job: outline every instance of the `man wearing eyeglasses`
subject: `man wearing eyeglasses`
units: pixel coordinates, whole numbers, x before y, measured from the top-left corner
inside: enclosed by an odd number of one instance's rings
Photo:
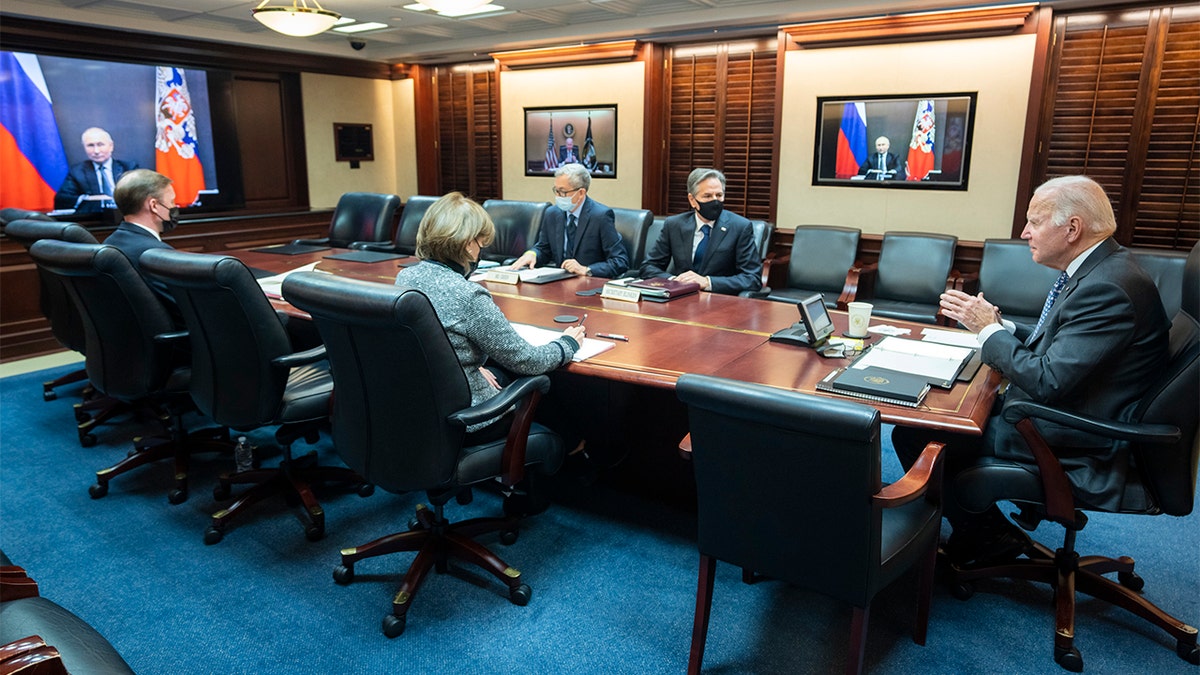
[[[581,164],[574,163],[561,166],[555,171],[554,191],[556,208],[549,209],[543,219],[534,247],[527,251],[513,263],[512,269],[553,265],[576,275],[618,278],[628,269],[628,256],[620,234],[616,230],[613,210],[587,196],[591,178],[589,171]]]

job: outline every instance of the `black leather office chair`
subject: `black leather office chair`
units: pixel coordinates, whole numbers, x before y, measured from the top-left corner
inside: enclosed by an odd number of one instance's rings
[[[1033,261],[1028,242],[1021,239],[986,239],[984,243],[978,275],[963,275],[961,290],[972,295],[982,291],[989,302],[1000,308],[1004,317],[1019,323],[1033,325],[1037,323],[1048,292],[1059,276],[1059,272]]]
[[[544,214],[551,205],[547,202],[538,202],[493,199],[485,201],[482,206],[494,222],[496,233],[491,245],[481,251],[480,258],[502,263],[518,257],[531,248],[535,242]]]
[[[410,197],[404,205],[394,239],[391,243],[383,242],[353,242],[349,248],[410,255],[414,255],[416,250],[416,241],[420,223],[427,210],[439,197],[415,195]]]
[[[1174,316],[1180,309],[1182,302],[1181,294],[1185,264],[1188,255],[1185,251],[1131,247],[1130,250],[1134,255],[1138,263],[1154,281],[1159,290],[1161,299],[1168,316]]]
[[[335,208],[327,237],[317,239],[297,239],[292,243],[348,248],[352,242],[387,242],[391,237],[397,212],[402,204],[398,195],[361,192],[344,193]]]
[[[1022,506],[1016,522],[1032,530],[1042,518],[1062,525],[1066,531],[1063,546],[1054,551],[1031,540],[1023,559],[997,566],[954,568],[954,594],[963,599],[971,596],[975,580],[992,577],[1007,577],[1050,583],[1055,589],[1054,659],[1065,669],[1079,673],[1083,668],[1082,656],[1074,644],[1075,590],[1132,612],[1169,633],[1176,641],[1176,654],[1192,664],[1200,663],[1196,629],[1163,612],[1140,593],[1145,581],[1134,572],[1134,559],[1126,557],[1079,556],[1075,550],[1076,536],[1087,524],[1086,510],[1100,510],[1077,501],[1052,446],[1042,438],[1032,420],[1039,420],[1080,430],[1128,447],[1133,464],[1121,489],[1123,498],[1117,513],[1185,516],[1193,511],[1200,446],[1196,435],[1200,417],[1196,395],[1200,388],[1200,297],[1200,244],[1189,253],[1182,285],[1182,309],[1175,315],[1170,331],[1169,360],[1153,373],[1147,373],[1154,381],[1148,392],[1124,420],[1101,420],[1026,401],[1008,406],[1005,419],[1015,423],[1037,460],[1038,473],[998,460],[982,461],[959,474],[953,484],[956,496],[968,511],[981,512],[997,501],[1008,500]],[[1116,582],[1101,575],[1117,571]]]
[[[533,473],[552,474],[562,465],[563,451],[559,435],[531,422],[539,397],[550,388],[547,376],[519,378],[490,400],[473,407],[466,378],[432,306],[422,293],[407,288],[338,278],[327,275],[302,273],[290,276],[282,285],[285,299],[311,314],[327,347],[336,386],[333,416],[333,437],[338,454],[369,481],[391,492],[425,491],[434,509],[418,506],[415,529],[383,537],[364,545],[344,549],[333,579],[342,584],[353,581],[355,565],[364,559],[399,551],[418,551],[383,623],[383,632],[391,638],[403,633],[411,601],[431,566],[444,573],[449,558],[458,558],[480,566],[507,586],[512,603],[524,606],[532,595],[521,574],[472,539],[486,532],[501,531],[503,543],[513,543],[517,534],[516,516],[538,509],[533,499],[519,491]],[[504,505],[508,518],[475,519],[451,524],[442,510],[450,498],[469,499],[471,486],[496,480],[507,494]],[[465,431],[467,426],[491,419],[517,406],[502,422],[509,431],[497,440],[483,441]]]
[[[775,258],[774,254],[771,250],[771,242],[774,231],[774,224],[764,220],[752,220],[751,223],[753,236],[762,266],[761,275],[761,287],[757,290],[740,292],[739,297],[767,298],[771,294],[771,289],[768,283],[770,270]]]
[[[856,299],[873,303],[872,316],[932,324],[938,324],[940,295],[954,284],[953,262],[957,241],[956,236],[913,232],[889,232],[884,235],[878,262],[862,267],[858,277],[858,290]]]
[[[38,264],[62,281],[74,302],[86,334],[85,361],[88,378],[96,389],[111,397],[151,411],[155,419],[164,419],[164,437],[142,438],[135,441],[135,451],[112,467],[98,471],[89,492],[94,499],[107,495],[109,482],[117,476],[158,459],[173,458],[175,486],[167,495],[171,504],[183,503],[188,497],[188,470],[190,454],[203,451],[227,452],[231,449],[225,429],[206,429],[187,434],[181,416],[193,408],[187,393],[190,373],[186,365],[187,350],[161,301],[122,252],[110,246],[41,239],[30,248],[30,254]],[[160,410],[164,408],[170,413],[165,420]]]
[[[629,262],[629,270],[635,271],[639,269],[644,258],[647,245],[647,235],[654,219],[653,213],[645,209],[630,209],[614,207],[615,227],[622,238],[622,242],[625,246]]]
[[[795,228],[788,263],[787,283],[784,287],[773,289],[767,299],[795,304],[813,293],[820,293],[826,306],[831,309],[845,309],[846,299],[839,301],[846,289],[847,278],[851,269],[857,267],[857,252],[861,231],[855,228],[819,225],[800,225]]]
[[[141,257],[142,271],[165,284],[179,306],[188,329],[192,356],[191,396],[200,410],[219,424],[241,431],[266,426],[278,426],[275,437],[283,452],[279,466],[222,474],[213,496],[218,500],[229,499],[233,484],[252,484],[232,505],[215,513],[204,540],[208,545],[220,542],[230,521],[254,503],[274,494],[299,497],[304,507],[306,537],[315,542],[325,535],[324,511],[311,490],[311,484],[333,482],[353,485],[365,496],[372,492],[359,476],[345,467],[315,466],[315,454],[293,460],[290,447],[299,437],[315,443],[321,426],[327,423],[332,384],[322,346],[294,354],[287,331],[248,268],[236,258],[153,248]]]
[[[646,258],[661,235],[665,222],[666,218],[661,216],[655,216],[646,234],[646,243],[643,252],[642,262],[644,263]],[[674,275],[673,261],[669,261],[666,271]],[[638,276],[640,271],[640,263],[637,268],[631,267],[631,272],[634,276]]]
[[[688,406],[690,439],[697,491],[700,567],[688,673],[698,673],[703,659],[717,560],[741,567],[747,582],[757,573],[850,603],[854,607],[847,673],[861,672],[871,602],[876,593],[916,564],[922,570],[914,641],[924,645],[941,517],[941,444],[931,443],[904,478],[884,488],[880,474],[880,413],[868,406],[707,376],[685,374],[677,381],[676,394]]]
[[[13,207],[7,207],[0,210],[0,226],[5,226],[18,220],[36,220],[46,222],[55,222],[54,218],[41,212],[25,209]]]

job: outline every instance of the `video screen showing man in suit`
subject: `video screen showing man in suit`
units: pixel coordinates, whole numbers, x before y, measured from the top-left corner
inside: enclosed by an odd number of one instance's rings
[[[578,151],[575,147],[573,138],[568,135],[563,144],[559,148],[559,164],[579,163],[581,159]],[[573,127],[571,124],[567,124],[565,133],[573,133]]]
[[[916,429],[897,427],[891,438],[902,463],[910,467],[928,439],[947,442],[946,481],[980,462],[1006,461],[1034,473],[1038,471],[1033,455],[1014,424],[1003,419],[1003,410],[1015,401],[1032,401],[1097,418],[1116,420],[1145,394],[1153,379],[1145,377],[1167,359],[1169,322],[1154,282],[1137,264],[1132,254],[1112,238],[1116,225],[1112,206],[1102,187],[1086,176],[1064,176],[1047,181],[1034,192],[1021,238],[1028,240],[1033,261],[1062,272],[1050,290],[1037,325],[1020,325],[1007,320],[985,298],[951,290],[941,296],[942,312],[977,334],[981,359],[1011,382],[983,437],[936,437]],[[1113,509],[1131,496],[1125,493],[1125,476],[1131,468],[1128,448],[1077,431],[1037,422],[1040,432],[1053,446],[1067,450],[1058,455],[1078,500],[1097,508]],[[952,494],[946,497],[944,513],[955,529],[945,548],[952,561],[960,565],[1000,563],[1023,553],[1029,539],[993,505],[982,513],[967,513]]]
[[[723,208],[726,180],[719,170],[708,168],[697,168],[688,175],[688,200],[693,210],[667,218],[640,271],[642,277],[669,277],[684,283],[698,283],[702,290],[728,294],[758,290],[761,286],[761,259],[750,220]]]
[[[114,143],[109,133],[102,128],[92,127],[84,131],[80,138],[88,159],[71,167],[55,197],[55,208],[63,210],[74,209],[76,214],[98,213],[105,209],[118,208],[112,198],[115,187],[125,173],[138,168],[137,162],[113,159]]]
[[[555,172],[554,192],[556,208],[549,209],[544,217],[534,246],[513,263],[512,269],[554,265],[579,276],[620,277],[629,267],[628,255],[620,234],[615,227],[614,210],[588,196],[592,177],[587,168],[578,162],[558,167]]]
[[[858,175],[866,176],[868,180],[906,180],[906,174],[896,155],[889,152],[890,146],[890,140],[885,136],[879,136],[875,142],[876,152],[870,155],[866,161],[859,168]]]

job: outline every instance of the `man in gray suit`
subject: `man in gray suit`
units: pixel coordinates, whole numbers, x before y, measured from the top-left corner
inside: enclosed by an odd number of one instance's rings
[[[983,361],[1004,375],[1011,384],[1000,405],[1028,399],[1065,410],[1108,419],[1120,419],[1145,394],[1153,369],[1167,357],[1169,323],[1156,286],[1135,262],[1131,253],[1111,239],[1116,226],[1111,205],[1102,187],[1085,176],[1068,176],[1049,180],[1037,189],[1031,201],[1022,238],[1028,240],[1034,261],[1063,273],[1050,292],[1037,326],[1017,325],[1002,319],[999,310],[983,297],[948,290],[941,298],[942,312],[977,334]],[[1128,451],[1080,432],[1038,421],[1036,426],[1053,447],[1068,449],[1058,455],[1080,501],[1099,508],[1111,508],[1121,501],[1120,487],[1129,468]],[[965,513],[950,494],[944,510],[955,529],[946,550],[956,562],[991,561],[1020,553],[1023,542],[995,506],[982,514]],[[1031,452],[1015,427],[996,414],[989,421],[983,439],[947,438],[949,476],[989,456],[1038,471]],[[897,427],[892,440],[903,463],[911,465],[930,434]]]
[[[728,294],[761,289],[761,261],[750,221],[723,208],[726,181],[724,175],[716,169],[698,168],[691,172],[688,179],[688,200],[693,210],[667,218],[641,269],[641,277],[669,277],[674,271],[676,281],[697,283],[702,290]]]

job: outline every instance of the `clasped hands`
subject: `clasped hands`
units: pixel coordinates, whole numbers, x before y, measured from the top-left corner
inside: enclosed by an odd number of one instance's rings
[[[982,293],[972,296],[957,290],[946,290],[940,297],[940,307],[944,315],[959,322],[969,330],[978,334],[984,327],[1001,321],[1000,310],[985,299]]]

